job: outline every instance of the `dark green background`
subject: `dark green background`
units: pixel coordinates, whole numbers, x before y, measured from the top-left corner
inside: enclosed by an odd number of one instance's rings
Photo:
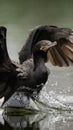
[[[40,25],[41,24],[47,24],[60,26],[64,27],[68,27],[73,28],[73,0],[0,0],[0,25],[3,25],[7,27],[8,31],[7,40],[8,38],[7,46],[8,44],[8,50],[10,54],[11,58],[16,59],[17,59],[17,53],[20,49],[22,45],[23,45],[25,40],[28,35],[29,31],[36,26]]]
[[[73,22],[73,0],[60,0],[62,1],[58,0],[0,0],[0,24],[5,25],[13,24],[17,26],[19,25],[22,29],[25,28],[30,28],[39,24],[54,24],[62,26],[69,26],[73,27],[72,20]]]

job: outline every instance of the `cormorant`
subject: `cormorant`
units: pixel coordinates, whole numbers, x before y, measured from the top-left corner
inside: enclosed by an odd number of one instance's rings
[[[73,65],[73,30],[68,28],[61,28],[56,26],[43,25],[39,26],[33,29],[30,33],[24,45],[19,53],[19,59],[21,64],[26,64],[24,65],[28,67],[26,68],[30,68],[30,65],[32,69],[33,64],[32,49],[32,47],[36,45],[40,40],[48,40],[52,42],[56,41],[57,43],[57,45],[50,49],[49,53],[48,54],[48,58],[53,65],[58,66],[68,66]],[[20,99],[20,102],[23,98],[22,91],[23,93],[23,91],[21,88],[20,92],[20,96],[21,94],[22,96],[21,95],[22,99]],[[18,93],[19,92],[15,93],[15,94],[17,98]],[[23,75],[22,73],[19,75]]]
[[[39,26],[33,29],[30,33],[27,39],[27,40],[19,53],[19,59],[21,64],[23,64],[24,60],[27,65],[31,63],[32,65],[33,63],[32,53],[31,49],[32,51],[32,46],[35,46],[36,45],[38,41],[43,40],[50,40],[51,42],[56,41],[57,43],[57,45],[50,49],[49,54],[48,52],[48,57],[50,61],[53,65],[62,67],[63,66],[73,66],[73,30],[68,28],[61,28],[56,26],[43,25]],[[20,98],[20,103],[22,100],[23,104],[24,104],[22,92],[22,89],[21,92],[18,94],[21,95],[22,98]],[[19,92],[15,93],[15,94],[17,98],[18,93]]]
[[[32,97],[35,90],[38,94],[39,92],[44,84],[45,84],[48,78],[48,75],[49,73],[45,65],[45,62],[47,62],[47,58],[48,50],[49,52],[51,48],[56,45],[56,42],[53,43],[48,40],[41,40],[36,42],[38,43],[34,45],[36,46],[32,46],[33,62],[31,62],[29,66],[29,63],[28,65],[26,61],[21,64],[15,62],[10,60],[8,53],[6,45],[6,28],[4,27],[0,27],[0,98],[3,97],[5,97],[3,104],[7,101],[18,88],[24,86],[24,91],[25,95],[30,96]]]
[[[57,43],[57,45],[52,48],[50,52],[49,50],[49,56],[48,54],[49,59],[53,65],[58,66],[68,66],[73,65],[73,30],[68,28],[62,28],[55,26],[43,25],[41,25],[33,29],[30,33],[28,38],[26,42],[19,53],[19,57],[20,63],[22,63],[26,60],[31,58],[32,57],[32,53],[31,50],[33,45],[34,47],[35,43],[36,45],[38,41],[43,40],[48,40],[52,42],[56,41]]]

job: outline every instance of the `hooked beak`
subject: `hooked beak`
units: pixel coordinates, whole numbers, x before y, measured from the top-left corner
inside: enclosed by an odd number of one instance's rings
[[[55,42],[51,42],[49,45],[49,49],[50,48],[54,46],[57,45],[57,44],[56,40]]]
[[[52,42],[48,40],[43,40],[41,41],[47,45],[44,46],[43,44],[40,49],[41,50],[45,52],[49,51],[50,48],[58,44],[56,43],[58,42]]]

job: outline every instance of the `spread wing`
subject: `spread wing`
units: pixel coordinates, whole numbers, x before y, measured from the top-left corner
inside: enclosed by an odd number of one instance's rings
[[[10,60],[7,49],[6,40],[6,28],[4,27],[0,27],[0,98],[3,97],[5,97],[4,101],[2,105],[8,100],[17,89],[19,86],[19,84],[18,84],[21,79],[23,80],[29,76],[30,76],[30,71],[32,67],[33,70],[33,62],[30,58],[30,62],[29,60],[24,62],[23,65],[17,63]]]
[[[8,75],[10,74],[10,66],[9,68],[10,64],[10,59],[9,59],[6,47],[6,28],[2,27],[0,27],[0,96],[1,98],[4,94],[6,89],[6,83],[8,79]]]
[[[57,45],[50,49],[50,51],[48,53],[48,57],[51,63],[55,66],[61,66],[59,67],[66,66],[73,66],[73,34],[72,30],[69,32],[70,31],[65,29],[65,31],[68,31],[68,34],[65,35],[64,33],[66,33],[61,30],[60,39],[59,37],[59,33],[55,34],[55,37],[57,34],[58,39],[55,41],[57,41]]]
[[[15,79],[16,81],[15,74],[16,76],[15,71],[13,68],[12,63],[10,59],[7,51],[6,40],[6,28],[4,27],[0,27],[0,98],[4,96],[5,97],[5,101],[4,102],[10,97],[13,92],[15,88],[14,89],[15,83]]]
[[[43,40],[50,40],[52,42],[56,41],[57,43],[58,44],[51,49],[50,50],[48,54],[48,58],[53,65],[58,66],[69,66],[71,65],[72,67],[73,63],[73,30],[68,28],[60,28],[55,26],[43,25],[44,26],[39,26],[32,30],[25,44],[19,53],[19,58],[21,63],[25,62],[24,61],[32,56],[31,50],[34,45],[37,44],[38,41]]]

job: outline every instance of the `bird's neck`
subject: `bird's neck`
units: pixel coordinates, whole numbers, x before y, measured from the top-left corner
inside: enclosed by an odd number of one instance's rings
[[[46,68],[45,64],[44,59],[41,55],[37,56],[39,55],[35,55],[33,58],[34,66],[34,70],[38,68],[39,67],[43,69]]]
[[[35,79],[36,84],[40,85],[41,83],[45,84],[48,78],[48,73],[46,65],[45,67],[45,62],[43,57],[39,56],[38,56],[34,58],[34,69],[33,73],[34,71],[34,76],[33,76]],[[39,86],[39,88],[40,88],[40,87]]]

